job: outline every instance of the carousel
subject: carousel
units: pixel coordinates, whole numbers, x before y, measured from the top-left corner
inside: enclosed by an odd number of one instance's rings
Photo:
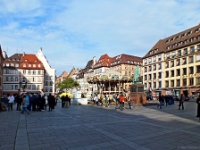
[[[133,78],[133,77],[121,75],[120,73],[115,71],[115,72],[108,70],[107,71],[107,72],[99,74],[100,75],[95,75],[87,78],[87,81],[88,83],[96,86],[96,91],[95,89],[94,93],[107,94],[117,93],[126,92],[129,90],[129,86],[132,84]]]

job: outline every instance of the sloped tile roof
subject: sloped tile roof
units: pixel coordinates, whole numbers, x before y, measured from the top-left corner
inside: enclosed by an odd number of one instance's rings
[[[191,45],[196,44],[194,43],[200,42],[200,24],[198,25],[193,27],[185,30],[183,31],[168,37],[164,39],[159,40],[148,52],[143,58],[145,58],[156,55],[163,52],[168,52]]]
[[[107,55],[108,54],[103,54],[105,55],[102,55],[94,66],[93,68],[107,67],[110,67],[110,63],[112,59],[112,58]]]
[[[141,64],[142,62],[142,58],[141,57],[125,54],[122,54],[118,55],[112,58],[111,63],[112,67],[114,65],[124,64],[128,63],[129,64]]]
[[[22,58],[21,59],[20,68],[25,69],[32,69],[36,70],[36,69],[40,70],[44,69],[43,63],[41,62],[35,54],[24,54]],[[26,67],[25,67],[22,65],[26,64]],[[35,67],[33,67],[33,64],[35,64]],[[29,66],[30,63],[31,66]],[[39,66],[40,63],[40,68]]]

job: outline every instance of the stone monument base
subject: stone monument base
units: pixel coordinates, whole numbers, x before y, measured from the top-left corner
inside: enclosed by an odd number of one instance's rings
[[[133,100],[135,105],[138,106],[140,106],[146,104],[147,100],[146,102],[146,96],[144,92],[144,85],[142,84],[132,84],[130,87],[130,93],[129,95],[131,100]]]

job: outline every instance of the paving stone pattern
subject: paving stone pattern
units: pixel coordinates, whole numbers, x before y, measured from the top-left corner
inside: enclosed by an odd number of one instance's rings
[[[165,106],[161,109],[157,108],[155,105],[135,107],[132,111],[126,108],[122,111],[116,110],[114,104],[108,108],[99,106],[91,105],[84,106],[78,105],[71,105],[70,108],[61,108],[60,102],[52,112],[45,111],[43,112],[31,112],[31,114],[22,114],[14,110],[5,112],[0,112],[0,150],[136,150],[159,150],[184,149],[182,150],[191,149],[200,149],[200,123],[196,115],[196,105],[195,101],[185,102],[185,110],[177,110],[178,103],[176,101],[175,105]]]

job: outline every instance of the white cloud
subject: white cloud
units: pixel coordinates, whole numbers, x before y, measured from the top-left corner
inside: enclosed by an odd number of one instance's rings
[[[140,56],[144,56],[158,40],[197,25],[200,21],[200,15],[196,15],[200,13],[199,1],[197,0],[189,1],[191,0],[180,1],[172,0],[166,1],[154,0],[142,0],[138,1],[126,0],[127,1],[113,0],[109,1],[105,0],[90,1],[86,0],[81,1],[77,0],[63,1],[33,1],[20,0],[16,2],[4,0],[0,2],[1,6],[0,16],[6,20],[0,22],[1,32],[0,30],[1,37],[0,37],[2,48],[7,47],[10,55],[16,52],[17,48],[21,47],[28,52],[32,53],[42,47],[44,52],[52,67],[56,68],[58,76],[64,70],[69,72],[72,67],[85,67],[88,60],[95,56],[98,58],[103,54],[108,53],[111,57],[123,53]]]

